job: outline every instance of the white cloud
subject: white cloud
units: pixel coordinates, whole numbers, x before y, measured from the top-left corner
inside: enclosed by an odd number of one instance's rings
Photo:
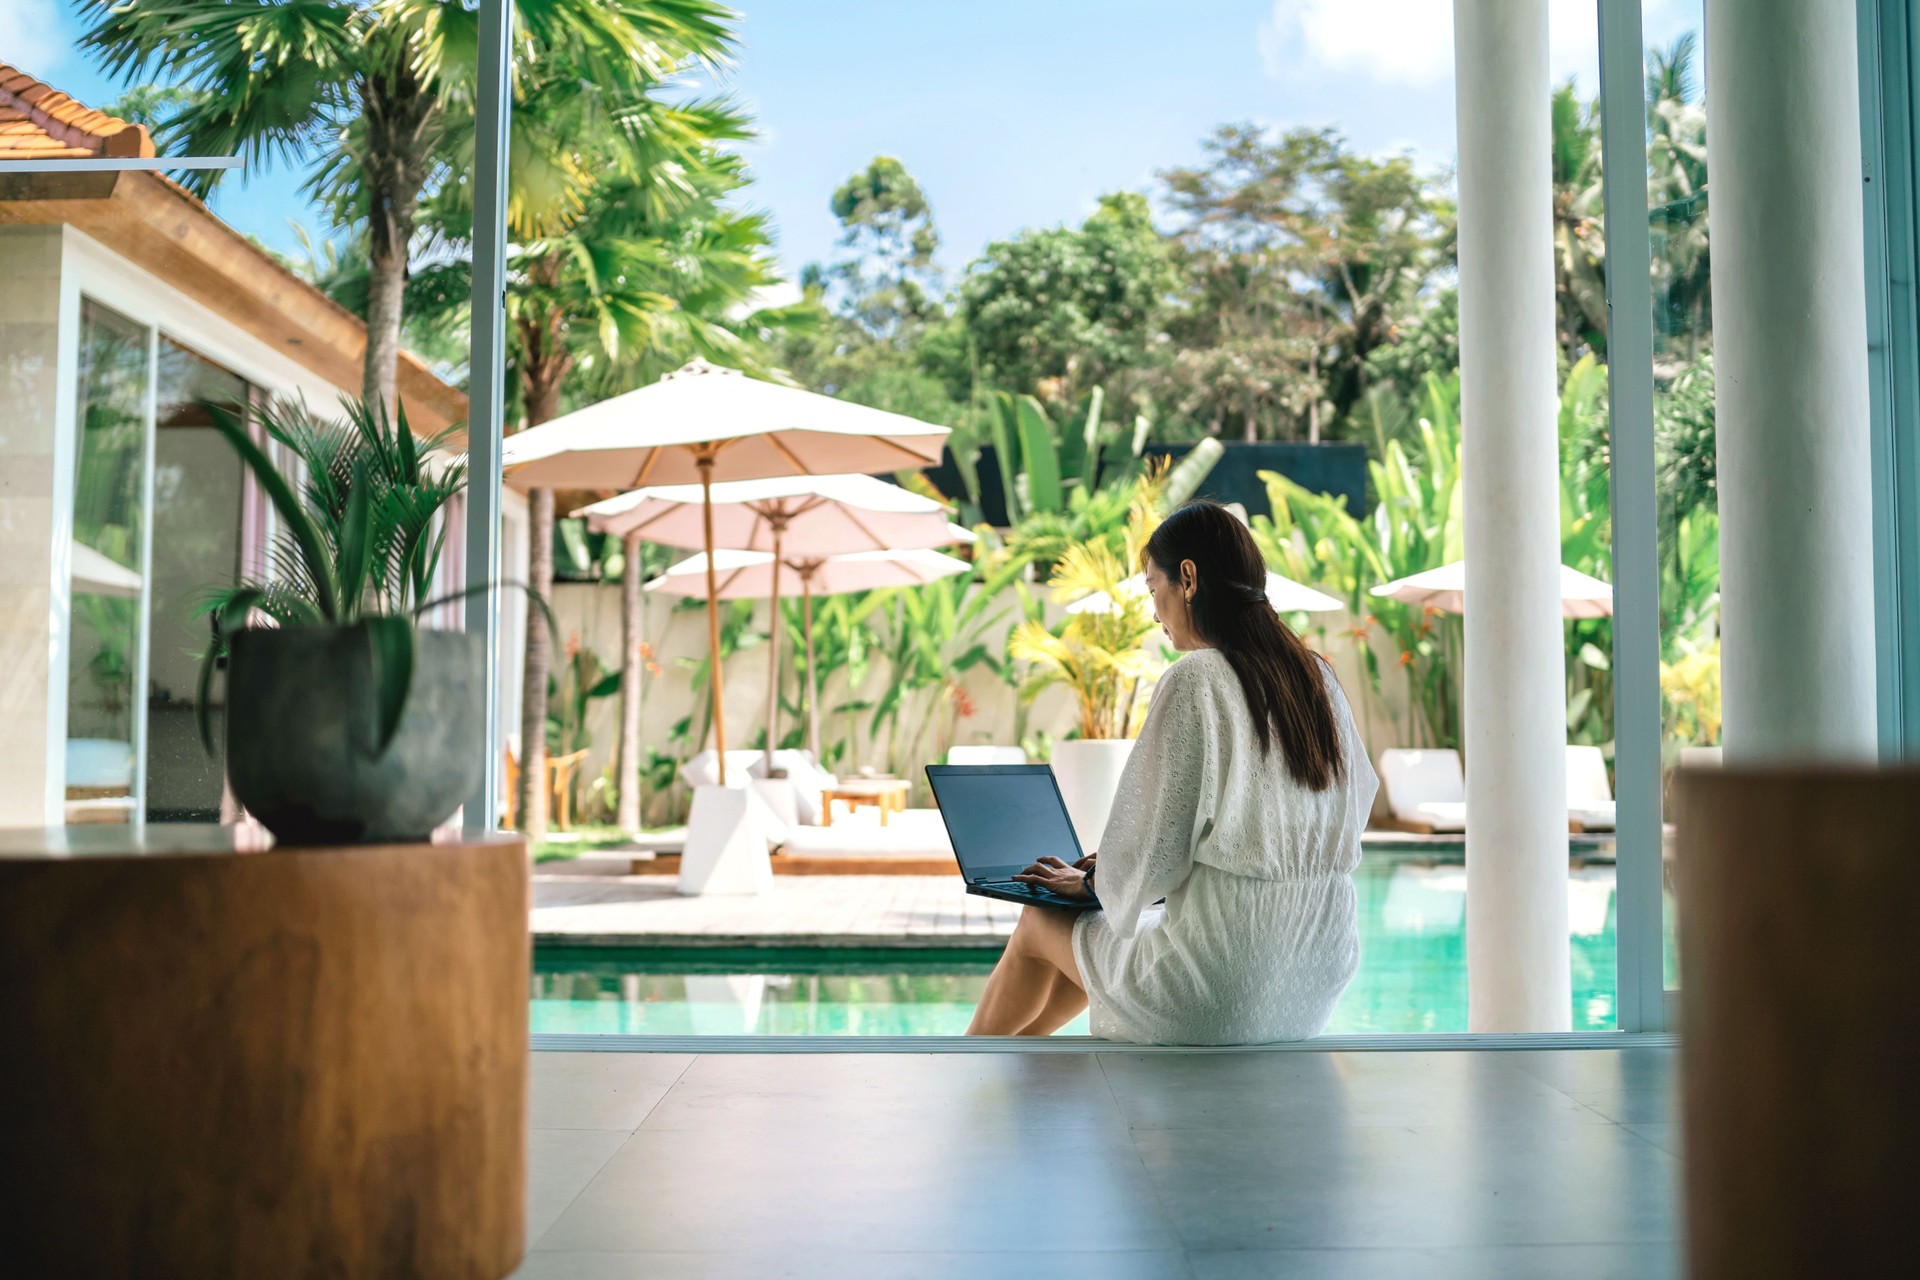
[[[1382,84],[1422,87],[1445,83],[1453,77],[1453,5],[1446,0],[1276,0],[1270,18],[1258,30],[1257,43],[1267,74],[1277,79],[1309,71],[1358,74]],[[1550,63],[1555,82],[1573,74],[1587,92],[1597,92],[1597,0],[1549,0]],[[1649,30],[1686,21],[1673,11],[1690,7],[1671,0],[1647,0]]]
[[[1445,0],[1276,0],[1271,16],[1259,31],[1259,48],[1268,73],[1277,79],[1304,67],[1365,74],[1381,82],[1423,85],[1445,80],[1452,72],[1452,8]]]
[[[42,79],[52,76],[69,51],[60,33],[62,25],[57,0],[0,0],[0,60]]]

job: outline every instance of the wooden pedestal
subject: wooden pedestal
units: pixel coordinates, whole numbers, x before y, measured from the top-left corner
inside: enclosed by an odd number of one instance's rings
[[[218,828],[79,838],[74,831],[0,835],[0,1089],[8,1189],[0,1223],[0,1269],[23,1276],[448,1277],[498,1279],[515,1269],[524,1247],[529,954],[526,852],[514,837],[432,845],[240,852]]]
[[[1920,1027],[1915,1018],[1915,912],[1920,909],[1920,772],[1820,773],[1726,769],[1682,774],[1676,866],[1681,914],[1683,1071],[1689,1275],[1698,1280],[1913,1275],[1911,1222],[1920,1179]]]

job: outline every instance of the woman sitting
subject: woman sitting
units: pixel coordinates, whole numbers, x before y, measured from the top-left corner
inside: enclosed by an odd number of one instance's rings
[[[1199,501],[1173,512],[1150,539],[1142,559],[1156,618],[1182,657],[1161,677],[1142,731],[1125,768],[1098,852],[1073,866],[1045,857],[1019,878],[1071,897],[1097,898],[1098,911],[1028,905],[975,1010],[969,1035],[1049,1035],[1090,1005],[1092,1034],[1115,1041],[1181,1044],[1255,1043],[1311,1037],[1323,1028],[1359,963],[1353,868],[1378,782],[1330,666],[1284,624],[1266,599],[1266,566],[1248,530],[1223,506]]]

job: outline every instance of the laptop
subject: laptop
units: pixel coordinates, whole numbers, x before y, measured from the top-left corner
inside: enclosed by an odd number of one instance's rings
[[[926,772],[969,894],[1009,901],[1084,910],[1098,905],[1090,899],[1072,898],[1013,879],[1043,856],[1051,855],[1072,866],[1083,854],[1050,766],[1043,764],[1016,765],[929,765]]]

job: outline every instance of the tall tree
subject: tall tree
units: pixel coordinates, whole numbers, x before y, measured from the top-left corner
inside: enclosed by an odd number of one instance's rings
[[[164,140],[192,154],[239,154],[249,166],[276,159],[307,172],[304,193],[328,206],[336,223],[364,225],[369,260],[362,392],[369,401],[392,405],[404,304],[404,283],[423,199],[464,177],[448,160],[448,139],[471,141],[478,14],[462,0],[278,0],[225,4],[194,0],[74,0],[91,25],[83,42],[109,73],[156,77],[191,91],[192,99],[167,120]],[[710,0],[521,0],[515,7],[514,64],[517,75],[562,56],[613,102],[624,92],[642,95],[687,60],[715,57],[725,49],[731,12]],[[203,197],[221,180],[223,171],[201,171],[186,180]],[[598,176],[554,171],[557,179]]]
[[[1146,196],[1128,192],[1105,195],[1082,226],[1026,231],[1008,240],[991,242],[960,285],[957,313],[972,343],[982,376],[997,386],[1073,404],[1084,393],[1149,363],[1166,314],[1166,299],[1176,280],[1168,243],[1153,224]]]
[[[893,342],[937,312],[941,273],[933,260],[940,243],[931,208],[922,189],[898,158],[882,155],[844,181],[834,192],[829,206],[843,229],[838,243],[847,252],[826,274],[839,290],[846,312],[879,341]]]
[[[954,425],[960,407],[926,364],[937,333],[949,327],[940,271],[934,260],[940,241],[933,209],[923,189],[898,158],[882,155],[848,177],[834,191],[828,205],[841,227],[835,258],[826,264],[809,264],[803,269],[801,310],[814,317],[811,325],[789,334],[780,357],[797,382],[812,389],[936,423]]]
[[[1195,362],[1184,385],[1175,366],[1175,394],[1219,425],[1237,419],[1246,438],[1302,435],[1315,440],[1348,414],[1367,389],[1366,356],[1386,341],[1432,270],[1448,238],[1447,212],[1406,156],[1379,159],[1355,154],[1333,129],[1293,129],[1277,135],[1256,124],[1223,125],[1204,144],[1205,164],[1162,172],[1167,202],[1181,220],[1178,238],[1191,285],[1186,305],[1169,331],[1182,349],[1221,350],[1236,356],[1245,376],[1223,378],[1219,361]],[[1269,385],[1292,385],[1292,395],[1253,394]]]

